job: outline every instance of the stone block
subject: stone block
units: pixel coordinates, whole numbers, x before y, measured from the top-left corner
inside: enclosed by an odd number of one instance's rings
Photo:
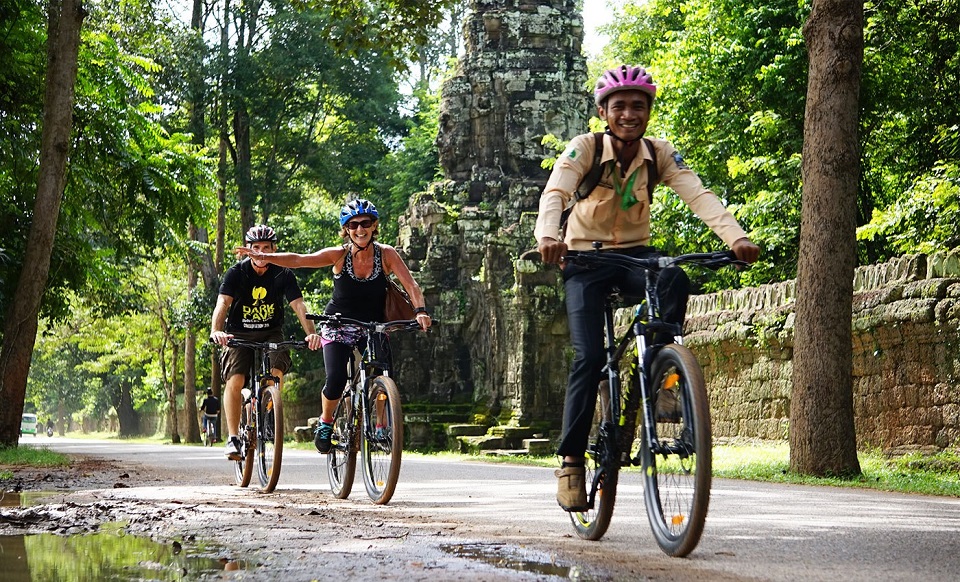
[[[500,449],[504,449],[504,439],[498,437],[487,435],[482,436],[468,436],[456,437],[456,440],[459,441],[459,452],[475,454],[485,451]]]
[[[455,437],[462,436],[481,436],[487,434],[487,428],[485,425],[475,424],[452,424],[447,427],[446,431],[447,435]]]
[[[541,439],[532,438],[528,439],[523,439],[522,444],[527,453],[532,456],[549,456],[554,454],[554,448],[551,441],[549,439],[539,438]]]
[[[505,439],[521,439],[533,437],[535,429],[531,427],[495,426],[486,431],[491,435],[501,437]]]

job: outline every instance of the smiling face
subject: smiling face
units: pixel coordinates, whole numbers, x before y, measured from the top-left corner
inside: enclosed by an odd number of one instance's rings
[[[625,90],[616,92],[609,96],[605,103],[598,106],[598,115],[606,122],[611,131],[623,141],[634,141],[639,139],[645,134],[650,115],[650,97],[645,93],[638,90]]]
[[[344,226],[344,231],[349,237],[352,242],[359,247],[364,248],[372,242],[375,238],[378,226],[378,221],[368,214],[363,214],[351,218]]]

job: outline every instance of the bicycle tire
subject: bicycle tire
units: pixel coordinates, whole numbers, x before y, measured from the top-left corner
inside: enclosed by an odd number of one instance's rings
[[[385,376],[378,376],[371,383],[365,416],[367,420],[362,441],[363,472],[367,493],[373,503],[380,505],[388,503],[395,491],[400,471],[403,443],[403,418],[399,391],[393,379]]]
[[[204,433],[204,447],[211,447],[213,443],[213,436],[214,430],[212,426],[212,422],[207,420],[207,427]]]
[[[655,434],[661,445],[660,455],[655,454],[648,442],[646,432],[642,435],[641,461],[644,478],[644,497],[647,514],[656,542],[666,554],[675,557],[684,557],[695,549],[703,532],[709,505],[712,463],[712,441],[708,399],[702,371],[691,351],[684,346],[666,345],[659,352],[652,363],[651,388],[657,399],[671,397],[670,406],[659,407],[652,398],[652,416],[657,419],[658,410],[670,409],[659,413],[660,418],[655,421]]]
[[[254,456],[254,444],[250,441],[253,434],[252,426],[253,427],[252,407],[251,403],[247,402],[243,406],[241,410],[241,421],[239,429],[239,437],[241,441],[241,451],[243,455],[241,460],[235,461],[235,472],[237,485],[240,487],[247,487],[252,479]]]
[[[328,478],[332,493],[336,498],[346,499],[352,490],[356,469],[357,449],[355,445],[356,421],[353,410],[351,393],[344,393],[335,410],[333,432],[331,440],[331,448],[327,456]]]
[[[608,443],[601,434],[601,426],[604,422],[610,425],[611,413],[610,409],[608,380],[602,380],[598,389],[597,403],[585,458],[585,481],[588,487],[588,496],[595,481],[597,485],[593,508],[582,512],[570,512],[570,519],[579,538],[594,541],[601,539],[606,532],[611,522],[615,503],[619,473],[619,464],[613,455],[607,452]]]
[[[282,463],[284,432],[282,406],[282,400],[279,389],[275,386],[269,386],[264,389],[258,402],[258,417],[257,462],[258,474],[262,492],[267,493],[274,491],[279,479]]]

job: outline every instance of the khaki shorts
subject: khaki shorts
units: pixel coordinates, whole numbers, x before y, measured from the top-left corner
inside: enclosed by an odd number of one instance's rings
[[[249,381],[248,375],[253,359],[253,350],[246,348],[236,348],[225,346],[221,348],[220,364],[223,382],[225,382],[233,375],[244,375],[245,381]],[[238,339],[261,342],[266,341],[278,342],[283,341],[282,329],[272,330],[232,333]],[[270,352],[269,356],[271,368],[280,370],[284,375],[289,370],[291,362],[288,350]]]

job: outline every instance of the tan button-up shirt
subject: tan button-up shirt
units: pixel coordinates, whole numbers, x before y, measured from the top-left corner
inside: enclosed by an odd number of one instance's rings
[[[572,250],[590,250],[594,241],[602,242],[604,248],[625,248],[650,244],[650,208],[647,190],[647,160],[652,160],[646,144],[640,144],[640,153],[632,162],[621,182],[625,184],[633,172],[639,172],[633,184],[632,193],[637,202],[625,210],[621,207],[621,196],[616,194],[609,171],[605,171],[596,187],[588,197],[574,204],[577,186],[593,165],[595,140],[590,133],[576,136],[557,160],[540,200],[539,211],[534,234],[537,240],[548,237],[560,240],[560,223],[563,210],[573,204],[566,228],[564,242]],[[705,188],[697,174],[688,168],[672,144],[665,140],[648,138],[656,150],[660,180],[676,192],[692,211],[730,247],[736,240],[748,236],[713,192]],[[615,159],[612,137],[605,134],[601,163]],[[615,171],[620,172],[622,166],[617,162]]]

